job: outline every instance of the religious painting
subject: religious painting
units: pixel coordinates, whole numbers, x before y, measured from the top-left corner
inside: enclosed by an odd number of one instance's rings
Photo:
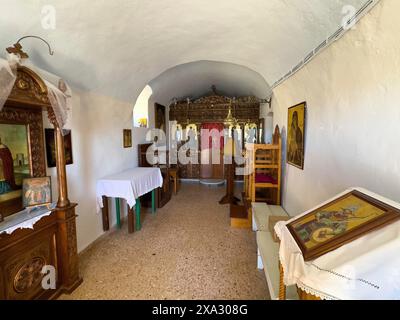
[[[305,261],[312,260],[349,242],[369,232],[400,219],[400,210],[390,206],[358,191],[355,190],[311,212],[288,224],[288,228],[302,251]]]
[[[56,167],[56,150],[54,133],[54,129],[45,129],[46,154],[47,156],[47,164],[49,168],[54,167]],[[65,135],[64,136],[64,143],[65,157],[66,165],[68,165],[73,164],[72,143],[71,131],[70,131]]]
[[[162,130],[165,134],[166,132],[166,110],[165,106],[155,103],[155,128],[158,129]]]
[[[198,140],[198,132],[197,125],[192,123],[187,125],[185,131],[185,135],[184,139],[190,143],[191,143]],[[195,145],[192,145],[192,147],[195,147]]]
[[[48,204],[52,203],[51,190],[51,177],[41,177],[39,178],[34,178],[24,179],[23,182],[22,193],[23,205],[25,208],[30,207]]]
[[[258,131],[258,143],[260,144],[264,144],[264,134],[265,120],[264,118],[260,118],[259,120]]]
[[[20,197],[21,188],[23,179],[31,176],[30,163],[30,159],[28,143],[28,131],[26,125],[12,124],[0,124],[0,195],[2,200],[5,196],[9,200],[11,195],[15,194]]]
[[[288,132],[287,139],[287,163],[292,165],[303,170],[304,168],[304,148],[305,132],[306,110],[306,102],[304,102],[289,108],[288,113],[288,124],[287,128]]]
[[[244,129],[244,139],[245,143],[249,143],[252,144],[257,143],[257,135],[258,137],[257,130],[258,132],[257,124],[255,123],[246,123]]]
[[[183,129],[181,124],[177,124],[177,122],[176,121],[172,121],[171,124],[171,137],[175,138],[176,141],[179,142],[183,140]]]
[[[128,148],[132,147],[132,130],[130,129],[124,129],[123,132],[123,146],[124,148]]]
[[[235,144],[235,148],[237,148],[237,150],[241,150],[243,147],[243,132],[242,127],[240,124],[236,124],[229,127],[229,132],[228,137],[232,135],[233,133],[233,137]],[[226,138],[227,140],[227,137]]]

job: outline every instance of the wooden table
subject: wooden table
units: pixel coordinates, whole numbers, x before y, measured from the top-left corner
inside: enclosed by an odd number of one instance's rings
[[[156,213],[155,196],[155,190],[162,186],[163,181],[161,173],[159,168],[146,168],[138,167],[121,172],[104,178],[97,181],[96,194],[99,204],[102,209],[103,229],[105,231],[109,230],[109,207],[108,198],[115,198],[116,214],[116,219],[117,227],[121,229],[121,199],[126,199],[128,208],[128,229],[130,233],[141,229],[141,221],[140,217],[141,211],[140,197],[147,193],[151,192],[152,196],[152,213]],[[135,207],[135,216],[132,208]]]

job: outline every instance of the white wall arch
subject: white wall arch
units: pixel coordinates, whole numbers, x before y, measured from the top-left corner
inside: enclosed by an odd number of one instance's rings
[[[229,96],[254,96],[261,99],[266,98],[271,96],[272,92],[270,87],[266,80],[259,73],[244,66],[227,62],[219,61],[200,60],[179,65],[169,68],[150,81],[148,86],[153,91],[148,104],[149,128],[154,127],[154,103],[159,103],[166,106],[167,122],[169,121],[169,105],[173,102],[173,98],[184,99],[188,97],[193,100],[212,92],[211,86],[215,85],[218,93]],[[266,119],[266,124],[265,137],[267,142],[272,132],[268,125],[272,126],[272,120],[268,121],[267,115],[271,110],[268,104],[261,104],[261,109],[260,116]],[[141,98],[146,89],[140,94]]]
[[[146,86],[142,91],[138,97],[134,105],[133,110],[133,123],[134,127],[148,127],[149,125],[149,113],[150,105],[149,107],[150,100],[153,94],[152,88],[148,85],[146,85]],[[144,123],[144,118],[145,120],[145,126]]]
[[[242,96],[253,95],[259,98],[265,98],[270,96],[272,91],[266,80],[257,72],[244,66],[227,62],[217,61],[202,60],[200,61],[195,61],[175,66],[168,69],[163,72],[149,83],[153,91],[153,99],[162,104],[167,106],[171,103],[173,98],[184,99],[188,97],[193,100],[212,91],[210,86],[215,85],[219,93],[230,96]]]

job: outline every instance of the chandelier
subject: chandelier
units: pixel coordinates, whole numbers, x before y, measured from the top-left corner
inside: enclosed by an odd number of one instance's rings
[[[231,101],[230,102],[228,114],[224,121],[224,125],[230,128],[234,126],[238,123],[237,119],[233,116],[232,111],[232,99],[235,104],[236,99],[234,98],[229,100]]]
[[[186,122],[186,126],[189,126],[190,124],[189,110],[190,104],[190,98],[185,99],[187,100],[187,108],[186,112],[187,111],[186,113],[187,117]]]

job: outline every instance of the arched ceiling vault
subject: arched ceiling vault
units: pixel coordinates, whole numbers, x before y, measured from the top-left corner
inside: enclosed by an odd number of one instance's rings
[[[229,96],[255,96],[259,98],[265,98],[270,96],[271,92],[270,86],[260,74],[246,67],[224,62],[208,61],[199,61],[185,64],[168,69],[150,82],[149,84],[153,92],[152,100],[167,106],[176,98],[180,100],[188,97],[192,100],[212,92],[211,86],[215,85],[218,93]]]
[[[257,72],[270,84],[274,83],[338,28],[344,16],[342,10],[345,5],[353,5],[357,11],[368,0],[223,0],[215,1],[193,0],[95,0],[38,0],[34,1],[18,0],[0,0],[1,8],[0,31],[0,49],[11,45],[21,36],[32,34],[44,37],[50,42],[55,52],[53,57],[49,56],[43,44],[35,40],[27,39],[22,43],[34,63],[44,69],[62,76],[74,87],[133,102],[147,83],[169,68],[190,62],[203,60],[222,61],[246,67]],[[44,16],[42,9],[51,4],[56,15],[56,25],[50,29],[48,24],[42,24]]]

